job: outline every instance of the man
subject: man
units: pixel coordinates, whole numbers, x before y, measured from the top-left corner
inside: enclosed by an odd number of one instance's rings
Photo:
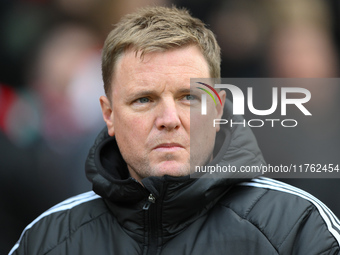
[[[152,7],[141,10],[124,18],[109,35],[104,45],[102,66],[104,85],[107,97],[100,98],[103,116],[107,126],[99,135],[90,151],[86,164],[87,177],[93,184],[93,191],[71,198],[55,206],[41,215],[26,228],[10,254],[176,254],[339,254],[339,222],[325,206],[310,195],[300,190],[277,181],[264,178],[251,179],[221,178],[190,178],[191,165],[256,165],[265,164],[262,155],[250,130],[242,127],[228,129],[217,126],[213,129],[201,121],[210,122],[214,118],[231,118],[235,121],[240,121],[239,117],[231,116],[230,103],[226,103],[224,91],[220,91],[221,104],[215,105],[208,100],[208,113],[204,118],[196,113],[200,107],[199,97],[190,90],[190,78],[219,78],[220,55],[219,48],[211,31],[206,28],[202,22],[190,16],[186,11],[173,8]]]

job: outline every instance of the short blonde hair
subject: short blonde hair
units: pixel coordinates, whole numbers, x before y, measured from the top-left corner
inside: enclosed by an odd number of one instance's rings
[[[220,48],[212,31],[206,27],[204,23],[200,20],[191,16],[187,10],[174,7],[148,7],[140,9],[134,13],[126,15],[115,27],[109,34],[104,44],[102,56],[102,73],[105,92],[108,97],[111,92],[111,83],[114,67],[118,59],[124,52],[128,48],[133,48],[136,52],[141,52],[141,58],[147,52],[163,51],[192,44],[199,47],[208,64],[211,78],[220,78],[220,65],[221,61],[220,52]]]

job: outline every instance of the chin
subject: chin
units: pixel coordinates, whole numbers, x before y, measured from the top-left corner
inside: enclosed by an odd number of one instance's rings
[[[166,175],[175,176],[185,176],[190,174],[190,167],[188,164],[180,163],[172,161],[166,161],[161,163],[160,163],[153,172],[155,176],[162,176]]]

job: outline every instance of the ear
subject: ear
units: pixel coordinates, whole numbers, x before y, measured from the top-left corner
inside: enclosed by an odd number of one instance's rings
[[[223,90],[222,90],[218,93],[221,99],[222,102],[222,106],[219,102],[216,107],[217,113],[216,117],[217,119],[221,119],[223,114],[224,105],[225,105],[226,96],[226,92]],[[216,124],[216,131],[217,133],[220,129],[220,124]]]
[[[108,133],[110,136],[114,136],[114,114],[113,112],[111,103],[109,99],[105,96],[101,96],[100,98],[100,102],[103,116],[103,118],[106,124],[108,129]]]

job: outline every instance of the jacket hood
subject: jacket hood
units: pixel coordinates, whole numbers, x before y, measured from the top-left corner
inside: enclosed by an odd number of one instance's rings
[[[105,127],[98,136],[89,152],[86,164],[86,175],[93,185],[93,190],[99,195],[103,197],[119,222],[127,228],[135,231],[142,228],[139,222],[143,216],[138,216],[147,200],[149,193],[153,195],[157,201],[161,201],[164,212],[162,216],[164,235],[170,235],[179,231],[188,224],[205,213],[236,183],[256,177],[259,173],[241,174],[237,173],[225,174],[214,174],[206,173],[195,178],[189,176],[175,177],[171,176],[153,177],[147,177],[142,180],[143,185],[130,177],[127,166],[119,150],[115,138],[109,136]],[[232,126],[226,125],[221,125],[221,130],[217,133],[214,154],[214,159],[208,164],[224,166],[232,165],[237,167],[266,164],[258,147],[255,137],[250,129],[241,125]],[[223,118],[237,122],[242,122],[244,118],[237,116],[232,116],[231,112],[232,106],[231,102],[226,102]]]

